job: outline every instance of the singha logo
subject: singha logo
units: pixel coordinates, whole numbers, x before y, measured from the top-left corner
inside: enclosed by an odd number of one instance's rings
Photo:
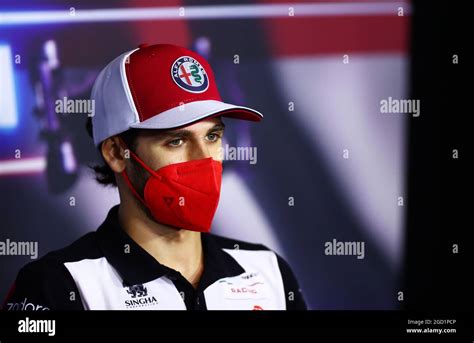
[[[125,300],[125,305],[127,309],[133,309],[137,308],[157,305],[158,301],[155,296],[148,296],[148,291],[146,287],[142,284],[138,284],[130,286],[122,285],[126,288],[126,292],[129,294],[131,299]]]
[[[147,291],[146,287],[142,284],[139,284],[135,285],[126,287],[128,288],[127,293],[131,295],[131,298],[142,297],[147,296]]]

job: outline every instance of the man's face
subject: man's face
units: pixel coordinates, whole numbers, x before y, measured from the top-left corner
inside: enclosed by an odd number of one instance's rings
[[[222,157],[221,149],[222,147],[222,138],[224,131],[224,125],[220,118],[209,118],[179,129],[163,130],[142,130],[136,139],[135,148],[135,152],[141,160],[145,162],[151,169],[156,170],[171,164],[212,157],[214,160],[221,161]],[[138,191],[143,194],[144,185],[149,176],[142,166],[130,157],[127,167],[127,172]]]

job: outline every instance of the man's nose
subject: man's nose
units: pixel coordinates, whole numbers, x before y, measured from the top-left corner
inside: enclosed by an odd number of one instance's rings
[[[197,142],[194,143],[189,153],[188,159],[191,160],[202,159],[211,157],[211,155],[208,148],[205,143]]]

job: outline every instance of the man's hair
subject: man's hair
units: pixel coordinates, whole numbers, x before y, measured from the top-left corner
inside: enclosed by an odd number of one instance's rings
[[[88,165],[94,171],[97,182],[105,186],[117,186],[115,175],[113,171],[109,166],[103,157],[100,144],[98,147],[98,151],[100,156],[102,160],[102,164],[98,165]],[[140,130],[138,129],[129,129],[119,135],[126,144],[129,149],[135,150],[136,146],[136,140],[139,134]],[[93,137],[92,122],[91,116],[87,118],[86,127],[88,133],[91,138]]]

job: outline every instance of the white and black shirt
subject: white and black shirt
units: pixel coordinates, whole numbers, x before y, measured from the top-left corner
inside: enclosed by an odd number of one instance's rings
[[[4,310],[220,310],[305,310],[306,306],[297,282],[288,264],[278,255],[264,246],[225,238],[210,234],[201,234],[204,254],[204,270],[196,289],[178,272],[159,263],[127,235],[121,228],[118,221],[118,206],[111,209],[104,223],[94,232],[88,233],[66,248],[52,252],[37,261],[28,264],[20,270],[14,285],[3,305]]]

